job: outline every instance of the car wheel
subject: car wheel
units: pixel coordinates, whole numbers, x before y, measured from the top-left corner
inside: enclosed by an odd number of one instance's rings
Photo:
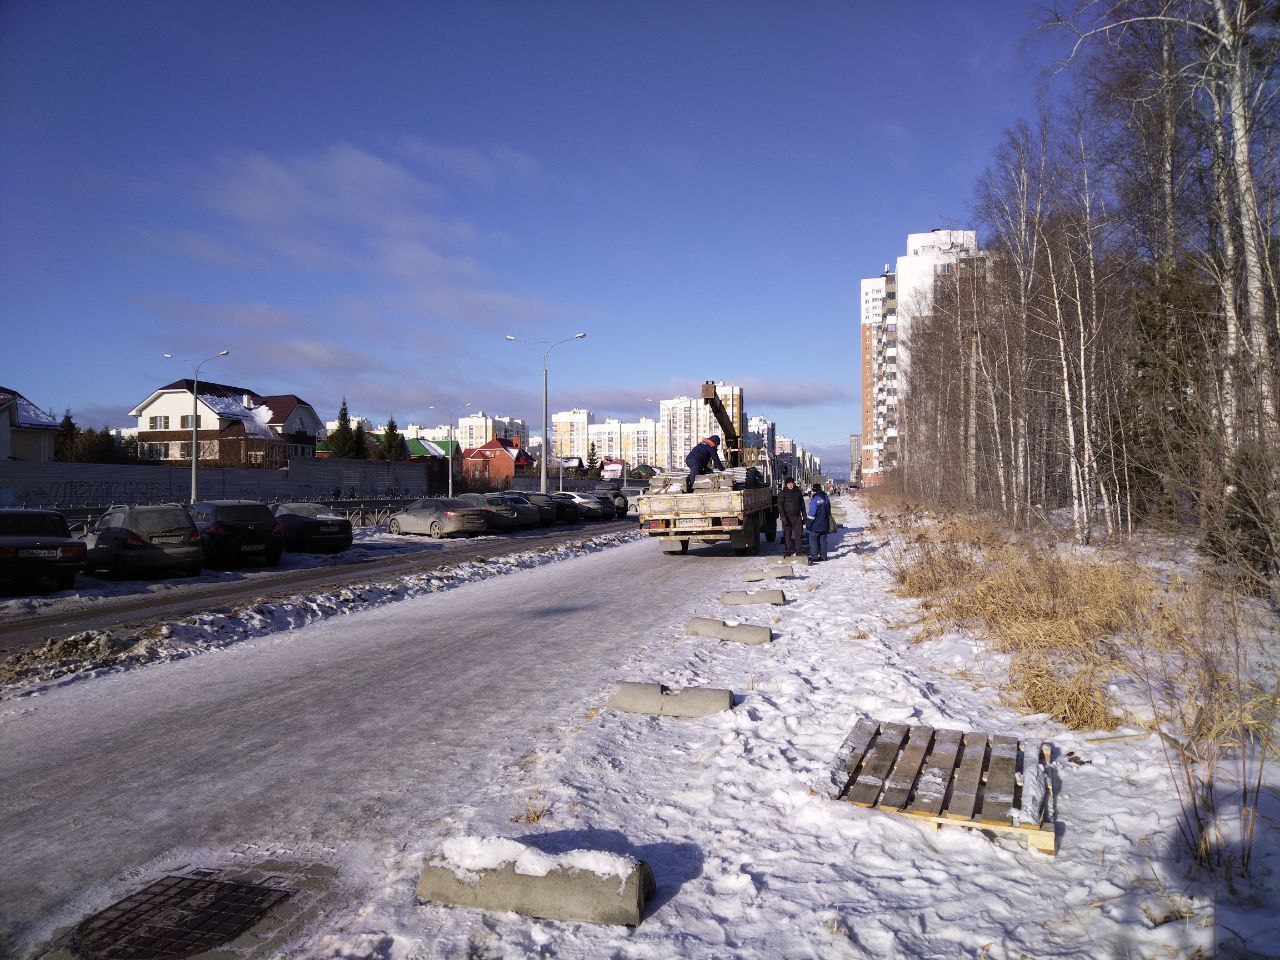
[[[70,571],[59,571],[56,575],[55,579],[59,589],[67,590],[74,589],[76,580],[76,571],[72,570]]]
[[[401,527],[398,520],[392,519],[389,524],[389,532],[394,535],[399,535],[401,532]]]
[[[443,531],[439,521],[432,521],[429,528],[429,533],[432,538],[439,539],[443,537]]]
[[[112,562],[110,568],[110,578],[116,581],[123,581],[126,577],[126,573],[122,559],[117,556]]]

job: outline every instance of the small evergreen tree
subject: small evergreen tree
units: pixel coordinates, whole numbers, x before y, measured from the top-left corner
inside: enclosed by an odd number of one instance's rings
[[[390,462],[402,461],[405,457],[403,436],[398,432],[396,420],[392,417],[388,419],[383,435],[378,439],[382,458]]]
[[[351,426],[347,402],[344,396],[338,414],[338,426],[327,436],[327,445],[331,455],[336,458],[350,458],[354,457],[355,442],[354,433]]]
[[[348,456],[353,459],[369,459],[368,439],[362,421],[358,421],[352,432],[352,440]]]
[[[70,462],[77,459],[77,443],[80,432],[72,417],[71,411],[67,408],[59,426],[59,431],[55,439],[55,459],[64,462]]]

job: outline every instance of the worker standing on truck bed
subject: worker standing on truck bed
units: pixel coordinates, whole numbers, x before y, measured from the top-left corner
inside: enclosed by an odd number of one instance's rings
[[[717,449],[721,441],[719,435],[711,435],[693,447],[684,460],[689,472],[685,484],[685,493],[692,492],[695,478],[700,474],[711,472],[711,464],[717,470],[723,470],[724,466],[717,453]]]

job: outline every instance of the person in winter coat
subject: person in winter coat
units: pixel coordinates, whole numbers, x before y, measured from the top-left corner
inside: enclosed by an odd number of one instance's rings
[[[788,478],[779,496],[778,502],[779,518],[782,524],[783,536],[784,556],[799,555],[801,548],[801,532],[805,523],[805,503],[803,493],[797,485],[794,478]]]
[[[820,485],[814,484],[809,502],[807,514],[808,518],[807,527],[809,531],[809,558],[811,562],[827,561],[827,540],[831,527],[830,502]]]
[[[699,474],[711,472],[713,466],[715,470],[723,470],[724,466],[718,455],[717,449],[721,441],[719,435],[712,435],[694,446],[685,459],[685,464],[689,471],[685,484],[685,492],[692,492],[694,480]]]

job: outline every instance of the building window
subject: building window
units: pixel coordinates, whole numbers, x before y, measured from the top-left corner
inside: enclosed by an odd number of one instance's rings
[[[139,458],[143,460],[158,460],[167,458],[168,445],[163,443],[148,442],[139,444]]]
[[[180,419],[181,428],[186,429],[191,429],[193,425],[193,415],[183,415]],[[194,419],[194,425],[196,429],[201,429],[201,418],[197,415]]]
[[[169,429],[169,416],[152,416],[149,420],[149,430],[165,430]]]

